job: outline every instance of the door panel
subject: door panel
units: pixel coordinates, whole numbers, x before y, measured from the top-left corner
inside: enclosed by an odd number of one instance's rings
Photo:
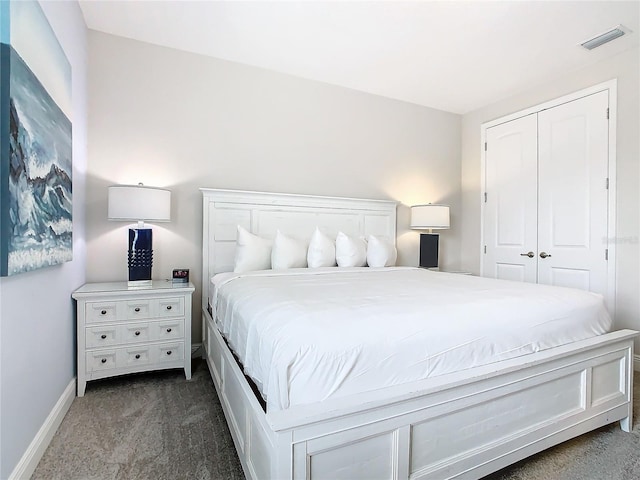
[[[591,273],[589,269],[567,268],[549,266],[549,271],[551,278],[549,284],[574,288],[585,290],[590,290],[591,282]]]
[[[516,281],[523,282],[527,281],[527,268],[523,260],[522,264],[516,264],[518,265],[503,263],[495,263],[495,273],[494,277],[499,279]],[[535,263],[535,258],[534,258],[532,263]]]
[[[538,113],[539,147],[538,226],[538,241],[539,251],[551,255],[546,258],[538,258],[538,279],[539,283],[581,288],[607,295],[607,262],[605,256],[607,240],[608,192],[606,186],[608,171],[608,121],[605,114],[608,104],[608,91],[604,91]]]
[[[487,251],[483,256],[483,276],[529,282],[537,282],[536,257],[531,258],[520,255],[530,251],[537,255],[537,186],[537,122],[535,114],[527,116],[487,129],[486,134],[487,147],[485,169],[487,192],[487,200],[484,206],[484,229],[483,236]]]

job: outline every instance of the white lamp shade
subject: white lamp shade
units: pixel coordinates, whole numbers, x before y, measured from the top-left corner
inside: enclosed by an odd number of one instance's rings
[[[158,188],[139,185],[135,186],[131,185],[117,185],[108,187],[108,219],[118,221],[135,221],[170,222],[170,213],[171,193],[169,190]]]
[[[410,227],[413,229],[446,229],[450,228],[450,210],[448,205],[428,204],[426,205],[417,205],[411,207],[411,222]]]

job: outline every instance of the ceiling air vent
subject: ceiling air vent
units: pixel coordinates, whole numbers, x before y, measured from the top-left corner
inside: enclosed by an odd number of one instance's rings
[[[611,41],[624,35],[631,30],[622,25],[619,25],[607,31],[581,43],[580,45],[586,49],[591,50]]]

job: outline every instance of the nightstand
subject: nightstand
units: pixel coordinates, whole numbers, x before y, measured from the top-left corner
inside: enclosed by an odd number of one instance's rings
[[[99,283],[86,284],[72,293],[72,297],[77,301],[77,392],[79,397],[84,396],[87,381],[131,373],[183,367],[187,380],[191,378],[191,296],[195,289],[193,284],[174,284],[169,281],[154,281],[151,287],[127,287],[127,282]]]
[[[473,275],[473,273],[472,272],[464,271],[456,271],[452,270],[450,271],[442,270],[438,267],[430,267],[426,269],[428,270],[438,272],[465,275]]]

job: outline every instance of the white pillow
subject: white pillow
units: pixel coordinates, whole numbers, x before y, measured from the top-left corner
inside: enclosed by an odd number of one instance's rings
[[[274,242],[273,249],[271,253],[271,264],[273,269],[281,269],[307,267],[307,243],[302,240],[285,235],[278,230]]]
[[[371,235],[368,237],[367,254],[367,263],[369,267],[383,267],[394,266],[397,258],[397,250],[393,243],[387,240],[386,238]]]
[[[316,227],[309,244],[307,256],[308,268],[328,267],[332,267],[336,265],[336,249],[335,242],[329,237],[323,233]]]
[[[336,259],[338,267],[357,267],[366,266],[367,254],[367,245],[365,240],[361,238],[349,236],[340,231],[336,238]]]
[[[272,243],[270,240],[262,238],[249,232],[238,224],[237,230],[238,230],[234,268],[234,272],[239,273],[258,270],[271,269],[271,259]]]

